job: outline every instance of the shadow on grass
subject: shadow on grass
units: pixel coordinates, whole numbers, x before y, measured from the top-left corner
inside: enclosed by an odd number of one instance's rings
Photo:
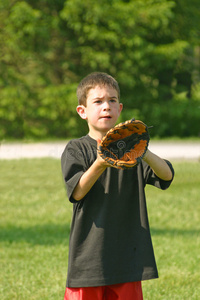
[[[30,227],[24,227],[26,228],[14,226],[0,228],[0,241],[3,242],[13,243],[14,242],[20,242],[18,243],[24,242],[29,243],[35,245],[49,245],[64,244],[68,243],[70,231],[70,226],[68,225],[47,224],[43,225],[38,225]]]
[[[30,227],[24,227],[26,228],[14,226],[0,228],[0,241],[3,242],[13,243],[20,242],[18,243],[24,242],[29,243],[35,245],[49,245],[64,244],[68,243],[70,232],[70,225],[44,224],[46,225],[38,225]],[[151,228],[151,232],[152,236],[160,235],[173,237],[178,236],[192,237],[200,235],[200,230],[196,229],[187,230],[185,229],[167,229]]]
[[[175,236],[181,236],[185,237],[198,236],[200,235],[200,229],[177,229],[171,228],[173,229],[167,229],[151,228],[151,232],[152,236],[161,235],[167,235],[172,237]]]

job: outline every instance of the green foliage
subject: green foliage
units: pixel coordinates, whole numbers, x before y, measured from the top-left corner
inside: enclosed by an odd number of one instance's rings
[[[198,88],[200,80],[199,65],[199,32],[200,20],[199,16],[200,2],[196,0],[189,1],[163,0],[132,0],[128,1],[120,0],[105,1],[77,0],[47,0],[43,1],[23,0],[14,0],[8,1],[0,0],[0,139],[7,138],[24,138],[65,137],[73,135],[79,136],[87,132],[87,124],[80,119],[75,111],[76,103],[75,90],[78,83],[84,76],[93,71],[102,71],[107,72],[114,76],[119,82],[125,110],[120,119],[124,119],[131,112],[135,113],[146,122],[149,118],[147,112],[155,108],[155,112],[150,112],[154,119],[165,124],[161,125],[167,128],[169,116],[172,120],[175,115],[172,107],[180,106],[182,112],[191,106],[188,118],[190,123],[196,118],[198,110],[198,103],[193,105],[193,101],[200,103]],[[154,134],[159,136],[174,135],[199,135],[199,130],[195,124],[195,130],[189,133],[182,129],[174,132],[168,130],[159,130]],[[180,128],[183,127],[184,117],[180,118]],[[168,118],[165,111],[168,106]]]
[[[81,133],[85,134],[87,125],[82,123],[76,112],[76,86],[72,85],[68,86],[66,85],[60,85],[58,86],[51,86],[38,90],[38,94],[32,94],[24,89],[8,88],[2,91],[3,98],[0,109],[0,118],[3,125],[0,129],[0,136],[3,137],[11,136],[17,138],[44,138],[52,136],[59,138],[70,136],[76,136]]]
[[[147,124],[154,126],[150,131],[151,136],[164,137],[176,136],[179,137],[185,137],[194,136],[199,137],[200,135],[199,121],[200,111],[200,107],[199,103],[195,103],[194,101],[189,102],[184,98],[186,101],[183,102],[179,101],[174,101],[169,104],[154,104],[151,110],[148,106],[144,111],[144,118]],[[165,120],[165,122],[162,121]]]

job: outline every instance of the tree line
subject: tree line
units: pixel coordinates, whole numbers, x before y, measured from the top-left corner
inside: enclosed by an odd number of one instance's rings
[[[0,0],[0,139],[57,138],[70,138],[87,133],[87,125],[80,119],[75,110],[77,104],[76,93],[76,88],[80,80],[89,73],[95,71],[107,72],[116,78],[121,88],[121,100],[125,106],[119,121],[124,121],[133,117],[140,119],[148,125],[154,126],[151,132],[152,136],[164,137],[175,136],[183,137],[199,135],[200,105],[200,4],[199,0],[107,0],[94,1],[90,0],[28,0],[24,1],[16,0]]]

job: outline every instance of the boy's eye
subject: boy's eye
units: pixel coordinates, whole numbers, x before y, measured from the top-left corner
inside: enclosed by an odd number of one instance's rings
[[[103,101],[104,100],[98,99],[97,99],[93,102],[96,104],[101,104]],[[117,99],[113,98],[111,99],[109,99],[110,104],[111,103],[113,103],[117,102]]]

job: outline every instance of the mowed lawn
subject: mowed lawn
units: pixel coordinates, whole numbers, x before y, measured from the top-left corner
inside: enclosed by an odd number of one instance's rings
[[[30,159],[20,160],[0,161],[0,279],[0,300],[31,300],[35,299],[40,300],[63,300],[67,270],[68,245],[72,205],[68,202],[61,174],[60,161],[56,159]],[[167,300],[200,299],[200,162],[173,162],[176,174],[172,185],[166,192],[148,186],[146,190],[150,224],[156,259],[160,275],[159,279],[143,282],[144,299],[153,300],[165,299]]]

